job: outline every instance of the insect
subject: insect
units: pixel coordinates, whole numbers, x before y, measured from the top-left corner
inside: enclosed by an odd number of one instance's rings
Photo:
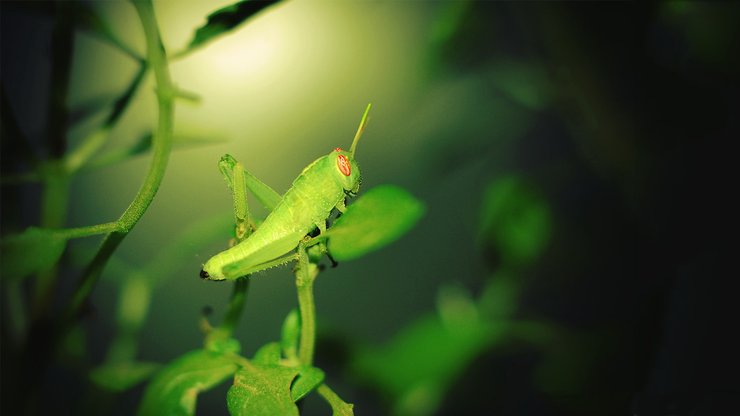
[[[246,185],[271,211],[259,227],[245,239],[234,246],[211,257],[204,265],[200,273],[200,278],[214,280],[230,280],[294,260],[296,256],[291,253],[307,235],[316,229],[320,231],[319,236],[326,231],[326,221],[334,208],[344,213],[346,196],[353,196],[358,192],[360,184],[360,170],[354,158],[356,147],[367,123],[367,118],[371,105],[369,104],[364,113],[349,151],[336,148],[326,155],[320,157],[306,167],[294,181],[290,189],[281,197],[276,192],[239,166],[239,174],[246,174]]]

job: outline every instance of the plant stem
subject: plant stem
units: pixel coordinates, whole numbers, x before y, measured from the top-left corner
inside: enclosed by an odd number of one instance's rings
[[[45,173],[40,224],[46,228],[57,228],[64,226],[68,209],[68,202],[70,179],[63,170],[61,164],[51,163]],[[34,290],[34,296],[32,306],[32,316],[37,317],[43,315],[51,304],[50,300],[56,286],[57,266],[38,274]]]
[[[224,318],[220,327],[225,333],[227,337],[231,336],[239,320],[246,301],[249,285],[249,277],[241,277],[235,281],[231,297]]]
[[[107,223],[98,224],[80,227],[63,229],[57,230],[57,233],[61,236],[68,239],[86,237],[99,234],[114,232],[118,227],[118,222],[109,222]]]
[[[319,269],[315,264],[310,263],[304,243],[300,243],[298,249],[298,266],[296,269],[296,283],[300,314],[301,318],[301,334],[299,346],[299,358],[302,364],[307,366],[312,364],[313,357],[315,346],[315,305],[313,291],[313,284]]]
[[[301,317],[301,337],[299,347],[299,358],[304,365],[309,365],[312,363],[315,346],[315,308],[313,292],[313,283],[297,286],[299,306]]]
[[[339,416],[348,416],[353,415],[353,405],[344,401],[330,388],[326,384],[322,384],[317,388],[317,392],[330,404],[334,415]]]
[[[46,131],[50,154],[53,159],[61,158],[66,149],[66,137],[68,113],[66,104],[69,84],[69,79],[72,63],[72,52],[74,44],[74,33],[71,3],[60,2],[54,4],[56,17],[52,35],[52,57],[51,80],[47,126]]]
[[[174,91],[170,78],[166,55],[160,37],[152,4],[150,0],[134,1],[135,7],[141,21],[145,34],[147,49],[147,60],[155,75],[159,111],[158,126],[153,139],[153,155],[149,170],[140,189],[132,202],[116,223],[116,230],[107,235],[93,260],[84,271],[74,295],[64,316],[66,322],[62,330],[74,320],[82,306],[91,293],[106,263],[118,246],[135,225],[150,205],[160,185],[165,172],[171,148],[174,111],[173,103]]]

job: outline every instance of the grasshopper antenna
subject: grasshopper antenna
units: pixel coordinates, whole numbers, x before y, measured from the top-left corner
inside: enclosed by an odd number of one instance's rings
[[[366,126],[368,121],[368,115],[372,105],[373,104],[369,103],[366,108],[355,136],[349,151],[352,157],[354,157],[356,146],[359,141],[360,137],[361,137]]]

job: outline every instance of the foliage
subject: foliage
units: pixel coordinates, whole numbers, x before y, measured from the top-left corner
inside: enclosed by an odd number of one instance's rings
[[[300,308],[289,313],[283,325],[281,341],[264,344],[251,360],[241,355],[241,348],[233,333],[246,301],[249,277],[237,278],[226,315],[220,326],[212,327],[204,319],[205,345],[163,364],[137,359],[139,333],[147,318],[153,292],[193,250],[228,236],[229,222],[237,241],[244,240],[263,220],[252,217],[246,203],[246,188],[252,190],[263,204],[274,207],[281,197],[227,155],[218,164],[234,197],[234,222],[217,217],[190,224],[147,264],[137,267],[116,256],[116,249],[151,205],[164,175],[171,150],[220,142],[220,138],[174,134],[173,114],[177,99],[193,100],[195,95],[176,87],[169,74],[169,59],[180,59],[231,31],[275,2],[242,1],[212,12],[183,51],[168,56],[163,47],[153,5],[147,0],[133,2],[146,38],[147,56],[140,56],[119,37],[88,3],[61,3],[42,10],[56,14],[70,40],[75,27],[93,34],[123,52],[139,66],[127,88],[109,103],[109,113],[96,128],[74,148],[66,151],[66,130],[51,132],[49,160],[38,161],[3,98],[3,147],[7,130],[31,162],[26,172],[3,178],[3,186],[39,181],[51,197],[45,199],[40,224],[17,234],[2,237],[2,286],[17,289],[19,284],[29,282],[35,290],[35,305],[21,363],[17,368],[19,376],[9,408],[26,406],[25,401],[33,400],[35,380],[61,351],[80,360],[85,353],[81,342],[84,336],[79,320],[101,276],[112,277],[119,289],[115,331],[104,360],[86,372],[91,384],[112,394],[124,392],[150,379],[138,408],[138,415],[194,415],[198,395],[231,379],[231,386],[224,401],[232,415],[299,414],[297,403],[312,392],[318,392],[338,415],[352,415],[352,408],[325,384],[325,372],[312,364],[315,331],[312,285],[318,273],[317,261],[327,250],[327,237],[338,259],[348,260],[388,245],[410,230],[424,212],[423,204],[401,188],[387,185],[372,189],[349,205],[346,214],[326,233],[309,246],[302,243],[291,260],[297,260],[296,275]],[[125,161],[149,152],[153,160],[138,193],[116,221],[74,228],[63,228],[70,182],[75,175]],[[103,151],[113,128],[119,123],[147,73],[154,73],[159,118],[156,127],[128,145]],[[66,261],[83,267],[78,286],[60,311],[53,310],[53,289]],[[82,253],[68,241],[102,234],[106,235],[95,254]],[[65,119],[71,111],[52,93],[54,117]],[[66,93],[66,72],[56,68],[54,86],[62,94]],[[69,60],[73,51],[63,42],[55,54]],[[39,333],[50,341],[41,348],[38,343]],[[25,310],[13,309],[12,314],[26,314]]]

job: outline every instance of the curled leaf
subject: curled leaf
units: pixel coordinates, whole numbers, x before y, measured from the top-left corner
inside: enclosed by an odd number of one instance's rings
[[[244,0],[219,9],[208,15],[206,24],[197,29],[186,51],[190,51],[201,46],[219,36],[235,28],[249,18],[272,4],[277,2],[276,0],[262,1]]]
[[[320,385],[324,381],[325,375],[321,369],[314,367],[303,367],[291,386],[291,394],[293,401],[297,401],[301,399]]]

